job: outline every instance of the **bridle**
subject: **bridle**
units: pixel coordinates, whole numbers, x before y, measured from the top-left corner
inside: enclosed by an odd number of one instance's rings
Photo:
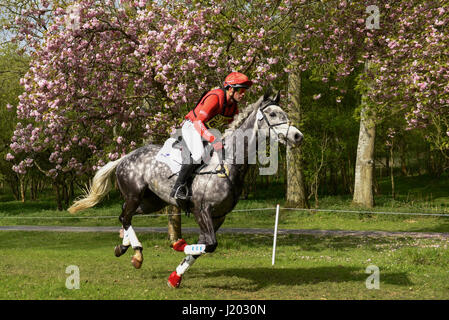
[[[257,121],[262,121],[263,119],[269,128],[269,141],[271,141],[271,130],[273,130],[276,135],[277,138],[279,138],[279,132],[276,131],[276,127],[282,125],[287,124],[288,126],[287,132],[286,135],[286,139],[287,141],[288,137],[289,130],[291,126],[290,121],[286,121],[273,124],[271,124],[267,116],[264,111],[264,110],[270,106],[277,106],[274,101],[270,101],[265,105],[263,106],[258,108],[257,115]]]

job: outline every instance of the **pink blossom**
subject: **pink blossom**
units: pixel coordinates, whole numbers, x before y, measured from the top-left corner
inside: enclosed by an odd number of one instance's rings
[[[422,82],[417,84],[420,89],[423,90],[426,88],[427,88],[428,84],[427,82]]]

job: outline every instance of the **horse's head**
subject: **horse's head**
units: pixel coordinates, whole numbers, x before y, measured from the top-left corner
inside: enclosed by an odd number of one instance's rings
[[[290,146],[296,146],[300,144],[303,139],[303,134],[295,127],[291,124],[287,114],[279,105],[280,97],[280,92],[278,92],[274,98],[271,98],[271,89],[265,93],[265,95],[259,99],[257,114],[257,124],[259,133],[263,132],[271,138],[277,139],[282,143],[287,144]]]

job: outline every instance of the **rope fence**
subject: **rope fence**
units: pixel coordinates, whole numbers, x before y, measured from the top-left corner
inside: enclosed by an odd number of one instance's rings
[[[368,214],[391,215],[403,215],[424,216],[445,217],[449,217],[449,213],[443,214],[435,213],[403,212],[394,212],[372,211],[341,210],[337,209],[315,209],[293,208],[282,208],[281,206],[280,210],[311,212],[349,213]],[[25,217],[21,216],[0,216],[0,219],[117,219],[119,216],[29,216]],[[272,214],[278,207],[270,207],[268,208],[238,209],[230,212],[231,213],[246,212],[261,211],[270,211]],[[167,214],[142,214],[133,216],[133,218],[140,217],[151,217],[172,216],[176,216],[183,215],[183,213],[171,213]]]

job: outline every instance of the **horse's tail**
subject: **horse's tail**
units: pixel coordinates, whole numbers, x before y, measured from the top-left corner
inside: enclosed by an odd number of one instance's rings
[[[111,190],[113,185],[111,181],[110,176],[118,165],[124,158],[124,157],[108,163],[97,171],[91,183],[91,186],[86,189],[85,194],[82,198],[74,202],[72,206],[67,210],[72,214],[77,212],[94,206]]]

